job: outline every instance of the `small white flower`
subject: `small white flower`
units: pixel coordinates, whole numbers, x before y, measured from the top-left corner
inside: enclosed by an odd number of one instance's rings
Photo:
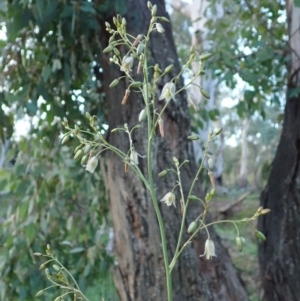
[[[160,23],[156,23],[156,28],[159,33],[164,33],[165,31],[163,27]]]
[[[205,243],[205,250],[203,255],[200,255],[200,257],[204,256],[204,254],[207,260],[209,259],[212,259],[212,257],[216,257],[215,251],[215,247],[213,241],[209,238],[208,238]]]
[[[171,82],[169,82],[165,84],[163,88],[160,96],[159,99],[160,100],[166,99],[167,102],[171,100],[172,98],[175,102],[175,84]]]
[[[131,69],[133,65],[133,57],[131,56],[125,56],[122,61],[121,69],[120,70],[125,72],[128,73],[133,70]]]
[[[93,156],[93,157],[89,159],[86,167],[86,170],[90,172],[90,173],[94,173],[95,170],[98,164],[98,160],[96,156]]]
[[[175,200],[175,194],[173,192],[169,192],[159,201],[164,202],[168,205],[167,206],[175,205],[173,206],[176,207]]]

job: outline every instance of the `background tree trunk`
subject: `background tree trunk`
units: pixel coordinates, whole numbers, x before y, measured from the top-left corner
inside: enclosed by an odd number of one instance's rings
[[[158,224],[150,197],[142,182],[130,171],[124,174],[124,163],[112,153],[108,153],[101,159],[103,176],[105,181],[110,202],[110,209],[115,235],[115,258],[117,263],[114,269],[114,278],[117,289],[122,301],[166,301],[166,292],[164,268]],[[228,252],[221,244],[213,229],[210,229],[212,238],[216,246],[217,257],[210,261],[198,257],[204,252],[204,244],[207,236],[203,233],[186,249],[173,271],[173,283],[174,301],[214,301],[239,301],[248,300],[240,279],[232,265]],[[181,161],[187,159],[193,162],[194,156],[191,143],[186,138],[190,133],[189,115],[188,113],[186,96],[183,92],[177,98],[176,104],[173,101],[164,115],[165,135],[164,139],[157,135],[153,142],[153,169],[158,199],[162,197],[171,190],[176,180],[172,174],[158,180],[157,175],[160,171],[173,165],[173,156],[177,157]],[[125,122],[131,127],[138,122],[138,115],[144,105],[140,94],[131,93],[128,102],[125,106],[121,106],[121,101],[128,84],[123,79],[116,88],[110,89],[108,87],[112,80],[120,76],[120,71],[110,64],[108,55],[102,55],[100,59],[104,72],[104,80],[103,85],[107,100],[108,122],[110,129],[122,126]],[[169,81],[179,70],[179,65],[174,43],[170,23],[164,23],[165,34],[153,33],[149,53],[149,64],[158,63],[162,70],[172,62],[175,66],[173,72],[165,81]],[[149,11],[145,0],[128,0],[126,17],[128,32],[134,35],[146,33],[150,17]],[[170,257],[174,254],[181,220],[180,208],[177,194],[177,208],[160,205],[164,222],[166,227],[167,243]],[[137,151],[142,155],[146,155],[146,123],[143,123],[141,129],[135,132],[133,142]],[[130,149],[128,139],[125,135],[118,133],[111,133],[107,139],[110,143],[126,152]],[[190,164],[181,172],[185,195],[196,171],[194,164]],[[192,204],[188,214],[188,224],[201,212],[198,204]],[[158,6],[157,15],[167,16],[163,0],[151,1]],[[147,174],[146,159],[139,159],[139,165],[143,173]],[[102,32],[101,40],[107,39],[107,33]],[[199,185],[195,192],[199,193]],[[120,49],[123,55],[125,49]],[[162,89],[164,82],[158,88]]]
[[[299,253],[300,243],[299,239],[300,235],[300,97],[295,91],[300,88],[300,8],[295,7],[292,0],[286,1],[289,36],[289,41],[290,59],[288,63],[288,79],[287,96],[282,133],[267,185],[261,196],[261,205],[272,210],[271,214],[262,217],[259,222],[259,228],[265,233],[267,240],[259,245],[259,256],[263,287],[267,301],[298,301],[300,288],[300,260]]]
[[[248,183],[248,157],[249,153],[248,146],[248,140],[249,122],[249,118],[245,116],[242,122],[242,126],[241,145],[241,151],[240,166],[240,170],[238,179],[238,183],[239,187],[243,188],[247,187]]]

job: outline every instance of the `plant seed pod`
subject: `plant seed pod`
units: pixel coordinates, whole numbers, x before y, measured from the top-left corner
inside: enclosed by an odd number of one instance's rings
[[[197,228],[197,222],[193,221],[192,221],[189,226],[187,232],[188,233],[190,234],[195,232]]]

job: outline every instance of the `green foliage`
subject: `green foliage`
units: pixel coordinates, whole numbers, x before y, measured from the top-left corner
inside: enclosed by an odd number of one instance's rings
[[[0,300],[12,300],[18,295],[20,300],[32,300],[33,295],[40,289],[45,286],[45,278],[39,276],[38,265],[32,254],[45,248],[46,241],[50,243],[59,253],[62,263],[72,268],[72,272],[79,281],[80,287],[92,286],[95,278],[107,277],[108,269],[112,259],[107,254],[105,249],[108,243],[107,218],[108,210],[105,198],[103,183],[99,177],[92,177],[73,161],[70,148],[60,145],[60,140],[57,136],[50,140],[46,137],[42,140],[38,138],[22,139],[19,143],[19,149],[16,162],[13,167],[1,170],[0,177],[0,190],[6,193],[1,198],[1,206],[7,210],[0,212],[3,223],[0,239],[2,247],[1,252],[0,283],[1,289]],[[16,152],[12,148],[11,153]]]
[[[264,0],[259,2],[250,0],[239,1],[231,0],[222,1],[222,7],[224,14],[222,18],[218,19],[211,18],[206,24],[210,29],[208,37],[212,42],[214,57],[210,66],[221,79],[232,89],[238,85],[237,75],[248,84],[244,92],[244,102],[237,103],[237,111],[240,117],[252,115],[254,112],[258,112],[265,117],[266,104],[266,100],[271,101],[271,104],[280,105],[279,99],[285,87],[286,70],[285,66],[288,59],[286,52],[287,42],[285,15],[285,2]],[[214,8],[221,3],[214,0],[210,9],[214,16]]]
[[[72,150],[65,146],[60,146],[60,122],[65,115],[74,123],[84,123],[83,110],[88,110],[98,117],[99,123],[103,124],[105,119],[105,98],[101,86],[101,70],[97,54],[102,50],[99,20],[103,20],[115,9],[125,10],[124,0],[112,1],[102,1],[97,5],[91,1],[21,1],[13,0],[8,2],[1,13],[7,30],[7,41],[0,45],[3,51],[0,103],[0,139],[11,139],[13,147],[6,156],[5,168],[0,171],[0,200],[1,204],[0,221],[1,226],[0,237],[0,300],[31,300],[39,289],[46,286],[46,278],[39,276],[38,263],[32,256],[33,252],[42,250],[48,242],[58,251],[61,259],[79,281],[81,287],[92,287],[96,278],[98,285],[101,280],[107,280],[112,259],[106,252],[109,225],[108,210],[101,178],[88,175],[72,158]],[[32,127],[27,138],[16,138],[13,128],[17,120],[25,118]]]

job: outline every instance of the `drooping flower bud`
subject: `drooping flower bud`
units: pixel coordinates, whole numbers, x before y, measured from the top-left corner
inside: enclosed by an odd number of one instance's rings
[[[161,137],[164,137],[164,122],[162,118],[159,118],[158,121],[159,130]]]
[[[214,162],[212,158],[209,158],[208,161],[208,165],[210,169],[213,169],[214,167]]]
[[[138,164],[138,156],[137,152],[133,149],[130,154],[130,163],[131,165],[136,164]]]
[[[240,236],[239,236],[237,237],[236,238],[236,243],[237,249],[241,252],[243,250],[244,244],[244,238]]]
[[[192,221],[189,226],[187,232],[187,233],[192,234],[190,233],[194,233],[197,228],[197,222],[193,221]]]
[[[122,105],[126,104],[128,98],[130,94],[130,90],[127,89],[121,103]]]
[[[140,112],[139,117],[138,119],[140,123],[141,122],[146,118],[147,114],[146,108],[145,108]]]
[[[156,23],[156,28],[159,33],[164,33],[165,31],[163,27],[160,23]]]
[[[95,170],[98,164],[98,160],[96,156],[93,156],[93,157],[89,159],[86,167],[86,170],[90,172],[90,173],[94,173]]]

